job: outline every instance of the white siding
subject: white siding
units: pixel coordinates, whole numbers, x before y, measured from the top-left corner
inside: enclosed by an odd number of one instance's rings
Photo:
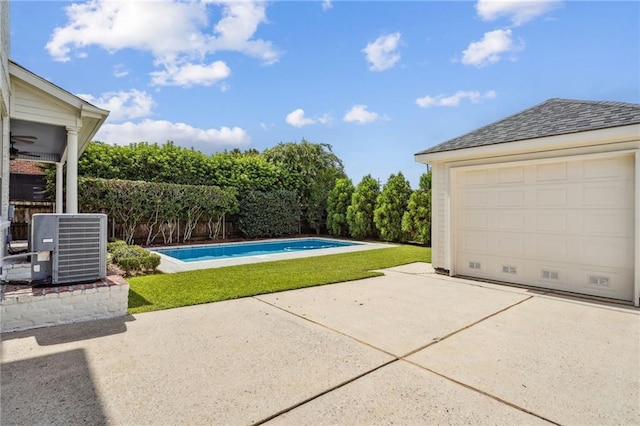
[[[446,225],[445,221],[446,217],[446,202],[447,182],[445,170],[445,165],[442,163],[434,163],[432,166],[432,264],[434,268],[439,268],[448,269],[445,263],[445,244],[446,238],[445,233]]]
[[[24,120],[63,126],[76,126],[78,122],[78,113],[76,109],[66,104],[57,101],[53,98],[40,92],[36,92],[28,88],[16,80],[13,83],[13,91],[11,99],[11,117],[14,119],[20,119]]]

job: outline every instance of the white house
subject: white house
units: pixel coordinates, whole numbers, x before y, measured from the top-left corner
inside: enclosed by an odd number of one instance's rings
[[[79,157],[107,117],[110,112],[96,107],[33,73],[9,59],[9,2],[0,0],[0,120],[1,124],[0,141],[2,160],[0,164],[1,186],[0,191],[0,241],[5,241],[8,223],[9,189],[9,158],[19,158],[31,161],[54,163],[57,171],[56,192],[56,212],[61,213],[77,213],[77,166]],[[62,202],[64,184],[63,167],[66,163],[66,203]],[[5,252],[4,244],[0,244],[0,268]],[[62,210],[65,203],[66,211]]]
[[[640,305],[640,104],[551,99],[514,115],[415,154],[416,161],[432,165],[432,262],[437,271],[445,274],[506,282],[628,301]]]

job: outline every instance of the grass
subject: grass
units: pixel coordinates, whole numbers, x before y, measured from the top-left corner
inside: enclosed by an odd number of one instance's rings
[[[252,264],[169,274],[158,274],[130,278],[129,307],[128,312],[132,314],[212,302],[281,291],[355,280],[382,275],[371,270],[386,268],[414,262],[431,262],[431,248],[403,245],[394,247],[349,253]]]

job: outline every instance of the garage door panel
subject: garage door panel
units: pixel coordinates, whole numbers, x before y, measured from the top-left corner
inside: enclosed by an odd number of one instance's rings
[[[473,231],[469,230],[466,234],[462,240],[462,244],[461,249],[466,252],[486,252],[488,248],[488,243],[489,237],[486,233]]]
[[[497,253],[503,256],[511,256],[520,257],[524,255],[524,245],[525,239],[523,234],[505,233],[501,233],[497,235],[498,248]]]
[[[490,200],[490,198],[487,190],[466,190],[464,196],[463,201],[461,205],[462,208],[486,208]]]
[[[582,254],[581,263],[585,265],[603,266],[607,266],[615,268],[623,268],[628,267],[633,264],[634,245],[629,243],[629,239],[625,238],[587,237],[582,239]]]
[[[502,184],[519,183],[524,183],[524,166],[517,166],[515,167],[503,167],[498,170],[498,183]]]
[[[535,213],[536,222],[536,226],[534,229],[539,232],[567,232],[568,228],[567,226],[568,222],[568,218],[569,214],[564,212],[557,212],[550,211],[543,213]]]
[[[586,180],[616,180],[614,179],[621,180],[632,179],[634,166],[632,156],[620,156],[607,158],[586,160],[581,162],[582,168],[582,178]]]
[[[536,197],[535,205],[541,207],[568,207],[567,188],[565,187],[544,187],[540,189],[537,189],[535,193]]]
[[[571,261],[568,256],[568,251],[569,243],[566,238],[548,238],[537,236],[536,239],[537,240],[535,257],[542,260]]]
[[[614,210],[598,209],[596,210],[587,210],[582,213],[580,223],[581,227],[579,233],[583,235],[603,235],[621,237],[628,237],[629,231],[627,224],[632,223],[634,219],[632,209],[618,209]]]
[[[567,177],[567,162],[560,162],[558,163],[551,163],[535,165],[535,178],[536,182],[551,182],[566,181]]]
[[[635,213],[634,163],[632,155],[584,160],[578,159],[537,164],[498,166],[457,173],[455,201],[456,273],[477,277],[628,300],[632,297],[634,277],[634,229]]]
[[[478,170],[471,170],[462,172],[462,176],[461,177],[463,181],[465,186],[484,185],[488,184],[488,176],[489,170],[483,169]]]
[[[467,213],[465,216],[466,225],[467,229],[471,229],[488,230],[489,228],[489,214],[486,212],[476,212],[472,213]]]
[[[524,190],[520,189],[507,189],[503,190],[498,190],[498,206],[503,208],[524,207]]]
[[[495,215],[498,219],[498,229],[508,231],[523,231],[525,222],[524,218],[525,214],[522,212],[515,211],[517,212],[500,212]]]
[[[615,183],[598,183],[584,184],[582,191],[582,205],[584,208],[595,207],[601,208],[605,207],[612,208],[627,208],[631,207],[628,196],[627,195],[629,191],[629,184],[625,182],[617,182]]]

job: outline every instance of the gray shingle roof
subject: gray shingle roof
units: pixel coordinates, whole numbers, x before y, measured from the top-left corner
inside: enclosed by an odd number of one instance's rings
[[[423,154],[455,150],[522,140],[608,128],[640,123],[640,104],[616,102],[571,100],[553,98],[530,108],[461,136],[449,140],[418,153]]]

